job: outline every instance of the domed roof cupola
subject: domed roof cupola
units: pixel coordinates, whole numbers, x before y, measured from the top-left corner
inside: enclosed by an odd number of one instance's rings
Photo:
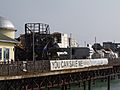
[[[15,30],[15,28],[11,21],[9,21],[9,20],[5,18],[0,16],[0,28],[12,30]]]
[[[5,18],[0,16],[0,34],[2,34],[10,38],[14,39],[15,37],[15,32],[16,30],[14,26],[11,21]]]

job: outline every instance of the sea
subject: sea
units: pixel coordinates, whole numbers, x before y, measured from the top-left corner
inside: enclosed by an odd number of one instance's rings
[[[102,81],[99,80],[95,81],[95,83],[91,85],[91,90],[107,90],[107,81]],[[111,80],[110,83],[110,90],[120,90],[120,79],[113,79],[115,80]],[[77,85],[73,84],[72,86],[71,84],[71,89],[67,89],[70,90],[84,90],[83,86],[80,86],[80,87]],[[51,88],[53,89],[49,89],[52,90],[61,90],[61,88]],[[86,90],[88,90],[88,86],[86,86]]]

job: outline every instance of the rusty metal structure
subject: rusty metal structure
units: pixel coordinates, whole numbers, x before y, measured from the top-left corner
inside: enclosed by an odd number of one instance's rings
[[[16,60],[33,60],[33,58],[36,60],[43,60],[54,59],[54,57],[57,57],[57,51],[59,48],[59,46],[55,42],[53,37],[50,33],[50,29],[48,24],[38,23],[26,23],[25,26],[25,34],[21,35],[18,39],[17,37],[17,40],[20,41],[20,44],[16,46],[15,52],[16,54]]]
[[[114,77],[119,78],[120,76],[120,58],[116,58],[108,59],[108,63],[107,65],[93,66],[82,68],[73,69],[61,70],[51,71],[50,64],[50,60],[58,58],[57,53],[57,51],[61,50],[59,48],[59,47],[55,41],[53,36],[54,35],[50,34],[50,30],[49,25],[40,23],[29,23],[25,24],[25,34],[22,35],[18,38],[17,39],[20,43],[16,46],[15,51],[15,55],[16,61],[14,62],[1,63],[0,66],[0,90],[52,90],[52,88],[57,87],[61,88],[61,90],[67,90],[71,88],[71,84],[76,84],[80,87],[82,84],[85,90],[88,88],[87,90],[92,90],[91,87],[92,80],[93,81],[97,79],[103,79],[107,80],[107,90],[110,90],[110,80]]]
[[[13,62],[13,63],[0,64],[0,86],[1,84],[0,90],[52,90],[52,88],[57,87],[61,88],[61,90],[67,90],[71,88],[71,84],[75,84],[79,86],[79,87],[83,85],[84,89],[85,90],[88,88],[87,90],[92,90],[92,82],[97,79],[105,79],[107,84],[107,90],[110,90],[110,80],[114,77],[119,78],[120,76],[120,59],[109,59],[109,61],[108,65],[98,66],[84,68],[69,70],[68,70],[50,71],[50,61],[48,60],[44,60],[36,61],[35,64],[35,70],[33,65],[34,63],[33,61],[29,61],[26,63],[22,61]],[[26,69],[26,71],[23,70]]]

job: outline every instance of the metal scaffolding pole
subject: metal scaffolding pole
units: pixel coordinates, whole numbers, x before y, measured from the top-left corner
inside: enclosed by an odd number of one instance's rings
[[[70,59],[72,59],[72,34],[70,32]]]
[[[35,45],[34,47],[35,42],[34,38],[35,34],[34,30],[32,31],[33,35],[33,58],[34,70],[35,72],[35,48],[34,50]]]

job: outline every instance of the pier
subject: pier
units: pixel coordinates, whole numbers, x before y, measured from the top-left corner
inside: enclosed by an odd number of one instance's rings
[[[86,90],[86,87],[89,90],[91,90],[91,84],[93,80],[100,79],[105,79],[107,84],[107,90],[110,90],[110,81],[113,76],[118,77],[120,76],[120,58],[116,59],[108,59],[108,64],[106,65],[95,66],[82,68],[72,69],[51,71],[50,66],[50,61],[48,60],[43,60],[32,62],[34,61],[16,61],[16,62],[0,64],[0,90],[47,90],[52,90],[53,87],[58,87],[62,89],[60,90],[66,90],[70,89],[71,85],[72,84],[76,84],[79,86],[81,86],[81,82],[85,90]]]

